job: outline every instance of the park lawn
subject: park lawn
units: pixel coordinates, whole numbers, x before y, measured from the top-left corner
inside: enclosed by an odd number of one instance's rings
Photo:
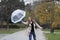
[[[46,33],[46,38],[49,40],[60,40],[60,34],[51,33]],[[44,29],[44,31],[50,32],[50,29]],[[56,30],[58,29],[54,30],[54,32],[57,32],[55,33],[59,32],[60,33],[60,30]]]
[[[60,30],[56,29],[55,28],[54,32],[60,32]],[[46,29],[42,30],[45,31],[50,32],[50,29]]]
[[[60,34],[48,33],[46,33],[46,38],[49,40],[60,40]]]
[[[15,32],[20,31],[25,29],[27,28],[20,28],[18,29],[10,29],[8,30],[4,29],[0,29],[0,34],[11,34]]]

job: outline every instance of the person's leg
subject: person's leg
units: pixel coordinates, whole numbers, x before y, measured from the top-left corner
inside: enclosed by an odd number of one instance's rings
[[[32,33],[30,33],[29,36],[29,40],[32,40]]]
[[[34,31],[33,34],[33,39],[36,40],[36,35]]]

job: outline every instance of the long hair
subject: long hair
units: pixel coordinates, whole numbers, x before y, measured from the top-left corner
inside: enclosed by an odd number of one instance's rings
[[[28,17],[28,23],[33,22],[35,21],[32,20],[35,20],[31,17]]]

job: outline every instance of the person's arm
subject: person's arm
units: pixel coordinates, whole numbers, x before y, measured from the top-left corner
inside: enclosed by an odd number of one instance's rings
[[[26,22],[22,21],[23,24],[28,25],[28,22]]]
[[[39,29],[43,29],[42,28],[36,21],[35,24]]]

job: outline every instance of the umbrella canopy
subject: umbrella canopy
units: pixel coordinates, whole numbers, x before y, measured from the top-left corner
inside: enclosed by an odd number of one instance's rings
[[[11,20],[14,24],[15,23],[22,21],[23,18],[25,17],[26,13],[25,11],[18,9],[14,11],[13,12],[11,16]]]

